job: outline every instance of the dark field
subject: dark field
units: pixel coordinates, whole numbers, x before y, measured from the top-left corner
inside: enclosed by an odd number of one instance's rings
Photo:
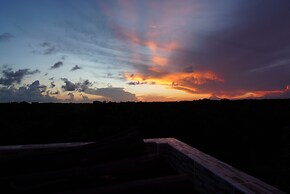
[[[134,103],[106,103],[84,104],[28,104],[24,103],[0,104],[1,125],[0,136],[0,144],[4,145],[11,144],[22,144],[83,141],[94,141],[106,137],[129,132],[138,129],[144,138],[165,137],[174,137],[223,161],[264,181],[285,191],[290,193],[290,100],[241,100],[237,101],[223,100],[219,101],[201,100],[192,102]]]

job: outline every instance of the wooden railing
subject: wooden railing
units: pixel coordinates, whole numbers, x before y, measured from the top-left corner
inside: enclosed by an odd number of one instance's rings
[[[201,193],[213,193],[248,194],[285,194],[284,192],[266,183],[235,168],[223,162],[200,151],[176,139],[172,138],[160,138],[158,139],[145,139],[144,141],[150,148],[154,147],[161,153],[165,155],[170,162],[172,166],[176,169],[181,173],[186,173],[190,176],[196,190]]]

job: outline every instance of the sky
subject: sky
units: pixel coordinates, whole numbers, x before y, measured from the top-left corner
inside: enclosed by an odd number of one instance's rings
[[[122,101],[174,101],[227,98],[231,99],[258,98],[290,98],[290,0],[163,0],[0,0],[0,102],[63,102]]]

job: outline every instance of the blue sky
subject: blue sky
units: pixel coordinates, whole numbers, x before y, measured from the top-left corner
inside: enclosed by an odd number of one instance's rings
[[[67,102],[90,102],[94,100],[121,101],[162,101],[191,100],[203,98],[289,98],[290,80],[290,25],[289,0],[224,0],[218,1],[200,0],[103,0],[0,0],[0,102],[14,101]]]

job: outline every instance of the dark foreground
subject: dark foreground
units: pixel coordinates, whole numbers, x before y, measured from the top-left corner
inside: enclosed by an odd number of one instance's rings
[[[47,145],[38,145],[20,148],[18,147],[8,147],[2,146],[0,151],[1,155],[0,164],[0,189],[1,193],[12,194],[20,194],[24,193],[35,194],[84,194],[88,193],[109,194],[126,193],[130,194],[137,193],[147,194],[154,193],[179,193],[183,194],[196,193],[189,176],[184,173],[180,173],[169,164],[165,155],[159,152],[151,146],[146,146],[138,132],[133,132],[105,139],[96,142],[76,145],[74,143],[66,144],[54,144],[49,147],[44,147]]]
[[[224,100],[218,101],[201,100],[189,102],[155,103],[107,103],[83,104],[0,104],[1,125],[0,140],[1,145],[14,144],[47,143],[58,142],[87,141],[95,141],[120,134],[128,133],[137,129],[140,133],[142,138],[163,137],[174,137],[258,178],[289,193],[290,191],[290,124],[289,120],[290,110],[290,100],[255,100],[233,101]]]

